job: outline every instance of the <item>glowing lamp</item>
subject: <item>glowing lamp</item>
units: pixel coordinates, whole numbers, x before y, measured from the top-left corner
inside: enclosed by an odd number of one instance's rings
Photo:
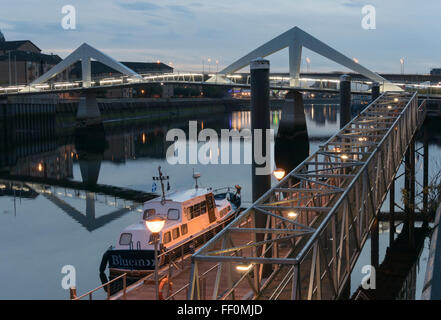
[[[280,181],[285,175],[285,170],[282,168],[277,168],[273,171],[273,175],[274,175],[276,179]]]
[[[248,264],[250,265],[240,265],[236,266],[236,270],[239,271],[244,272],[248,271],[252,268],[252,264]]]
[[[149,230],[151,232],[154,234],[158,234],[163,228],[165,224],[166,221],[167,220],[160,216],[153,216],[153,217],[146,220],[146,226]]]
[[[287,216],[290,218],[295,219],[298,215],[298,213],[294,211],[289,211],[291,212],[288,212]]]
[[[349,156],[345,154],[344,154],[343,155],[342,154],[340,158],[344,160],[350,159],[349,158]]]

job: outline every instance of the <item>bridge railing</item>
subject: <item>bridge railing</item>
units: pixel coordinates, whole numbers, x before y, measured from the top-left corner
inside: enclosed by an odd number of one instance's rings
[[[425,116],[425,110],[418,108],[417,94],[397,93],[384,93],[316,152],[308,158],[277,185],[270,190],[219,234],[192,256],[193,261],[189,295],[190,299],[201,299],[199,273],[213,265],[218,263],[217,274],[208,285],[213,291],[212,297],[219,299],[237,299],[251,297],[258,299],[334,299],[340,294],[368,236],[372,222],[387,194],[390,184],[398,169],[407,147]],[[244,227],[243,222],[253,220],[259,215],[266,216],[266,228]],[[238,237],[244,234],[248,237]]]

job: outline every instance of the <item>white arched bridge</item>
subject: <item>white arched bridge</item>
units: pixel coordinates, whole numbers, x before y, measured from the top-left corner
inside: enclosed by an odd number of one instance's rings
[[[18,85],[6,87],[0,87],[0,95],[49,93],[83,91],[87,91],[91,89],[114,87],[131,87],[151,83],[193,84],[244,87],[249,87],[248,79],[240,83],[236,80],[242,76],[235,74],[239,70],[248,66],[251,60],[260,57],[266,57],[287,47],[289,51],[289,77],[272,77],[272,89],[298,89],[304,91],[327,91],[327,90],[308,87],[308,82],[324,81],[339,82],[334,78],[324,78],[320,79],[314,78],[300,77],[300,70],[302,51],[303,46],[341,65],[366,78],[366,80],[361,82],[368,85],[374,82],[379,83],[383,91],[400,91],[401,88],[374,72],[297,27],[294,27],[257,48],[226,67],[218,73],[206,75],[202,73],[192,72],[161,74],[139,74],[102,52],[85,43],[75,50],[62,61],[28,85]],[[123,76],[101,79],[92,79],[91,72],[91,60],[96,60],[121,73]],[[66,81],[58,82],[54,81],[55,77],[67,69],[77,61],[81,61],[81,67],[82,79],[77,81]],[[328,91],[337,91],[329,88]]]

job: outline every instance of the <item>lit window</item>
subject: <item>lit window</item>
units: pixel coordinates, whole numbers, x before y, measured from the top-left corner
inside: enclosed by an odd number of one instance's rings
[[[166,232],[163,237],[163,243],[166,244],[170,242],[171,240],[171,236],[170,232]]]
[[[181,227],[181,234],[184,235],[188,233],[188,228],[187,224],[183,224]]]
[[[132,238],[132,234],[130,233],[122,233],[120,237],[120,239],[119,244],[122,245],[130,245],[131,243]]]
[[[179,228],[180,227],[173,229],[172,232],[173,240],[177,239],[180,235]]]

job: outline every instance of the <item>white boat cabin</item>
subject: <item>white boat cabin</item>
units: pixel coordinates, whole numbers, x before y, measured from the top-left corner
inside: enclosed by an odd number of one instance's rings
[[[154,246],[153,240],[153,236],[147,228],[145,222],[150,216],[160,215],[166,218],[166,222],[159,236],[159,244],[166,250],[171,249],[176,246],[192,237],[199,235],[210,227],[220,222],[226,218],[234,211],[230,202],[225,198],[215,199],[211,188],[195,188],[184,191],[167,194],[165,201],[161,202],[161,197],[145,202],[143,208],[143,216],[141,221],[124,229],[119,238],[115,249],[140,250],[153,250]]]

